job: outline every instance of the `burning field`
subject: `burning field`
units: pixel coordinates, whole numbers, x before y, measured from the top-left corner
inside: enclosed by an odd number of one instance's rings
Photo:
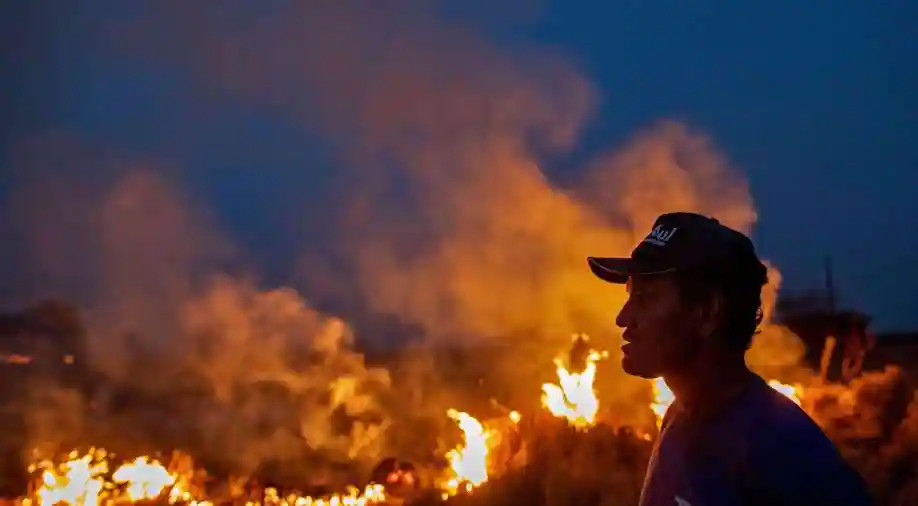
[[[380,504],[542,504],[636,504],[646,464],[662,415],[674,398],[662,380],[645,382],[646,404],[630,413],[630,425],[598,394],[602,368],[611,368],[606,350],[596,349],[588,336],[579,333],[545,368],[555,374],[530,396],[541,400],[513,410],[485,392],[463,396],[471,413],[454,407],[435,409],[449,397],[448,393],[424,408],[400,397],[398,380],[380,367],[367,366],[352,348],[340,321],[319,319],[286,293],[245,293],[246,288],[222,283],[193,310],[243,315],[245,302],[258,307],[290,304],[292,321],[262,321],[277,330],[290,325],[311,330],[322,339],[289,358],[309,372],[309,364],[327,364],[305,376],[288,376],[288,364],[262,362],[255,347],[249,357],[235,359],[251,376],[235,373],[224,391],[215,388],[218,366],[228,359],[212,348],[206,352],[214,357],[210,388],[193,388],[194,375],[180,375],[185,391],[172,384],[165,391],[118,392],[104,379],[81,392],[31,370],[26,380],[41,383],[44,395],[22,406],[24,444],[17,449],[22,467],[17,484],[7,475],[5,487],[22,487],[22,496],[6,498],[8,503],[26,505],[174,504],[355,505]],[[849,385],[826,384],[813,374],[803,383],[785,383],[773,378],[768,384],[805,409],[825,429],[846,456],[868,480],[881,504],[912,504],[916,497],[915,461],[918,456],[918,399],[896,369],[867,373]],[[20,357],[7,363],[13,370],[35,364]],[[218,332],[212,313],[199,331]],[[328,377],[329,364],[337,364],[338,376]],[[75,367],[72,360],[56,367]]]

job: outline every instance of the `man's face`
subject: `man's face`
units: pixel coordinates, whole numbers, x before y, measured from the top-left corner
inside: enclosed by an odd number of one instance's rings
[[[630,296],[616,319],[616,324],[624,329],[624,338],[622,366],[626,373],[646,378],[654,378],[682,368],[691,360],[694,349],[695,334],[689,314],[681,300],[674,280],[668,276],[659,276],[631,277],[626,286]]]

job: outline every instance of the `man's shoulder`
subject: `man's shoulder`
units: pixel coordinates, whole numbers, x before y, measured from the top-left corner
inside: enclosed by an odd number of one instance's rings
[[[741,461],[736,463],[745,468],[766,468],[772,465],[784,465],[798,458],[801,451],[807,451],[807,460],[813,463],[832,461],[839,458],[837,448],[817,423],[796,403],[762,381],[751,388],[749,392],[712,428],[725,443],[736,450],[730,452],[731,457]]]
[[[826,503],[827,498],[832,498],[835,504],[869,505],[866,489],[862,480],[843,458],[835,445],[818,424],[800,407],[800,406],[765,384],[765,389],[755,394],[758,398],[748,408],[753,417],[748,420],[746,438],[748,445],[747,463],[751,487],[767,496],[769,492],[780,491],[778,503],[795,504]]]
[[[736,503],[738,497],[755,498],[765,504],[807,505],[812,504],[869,505],[862,483],[842,459],[834,445],[816,423],[795,403],[763,382],[749,389],[726,410],[712,418],[696,418],[677,409],[667,413],[659,465],[649,471],[653,474],[664,475],[650,481],[656,497],[663,496],[672,505],[672,493],[684,491],[690,495],[680,495],[691,502],[714,504]],[[672,476],[680,477],[692,486],[679,488],[680,482]]]
[[[807,413],[795,402],[783,394],[772,388],[763,382],[760,391],[758,405],[756,409],[759,421],[768,425],[769,429],[764,432],[774,437],[790,441],[802,439],[815,439],[827,444],[834,446],[813,418]]]
[[[814,444],[826,445],[829,449],[834,447],[814,420],[799,406],[756,376],[749,388],[725,410],[716,415],[695,420],[696,432],[688,432],[685,437],[698,437],[703,445],[715,448],[726,448],[723,457],[731,460],[749,458],[755,452],[772,450],[776,445],[789,444],[809,440]],[[676,418],[683,415],[678,409],[667,410],[663,423],[664,429]]]
[[[738,404],[731,417],[731,422],[745,426],[754,431],[759,436],[770,435],[822,435],[823,433],[814,420],[797,404],[788,397],[767,385],[761,378],[756,377],[744,398]]]

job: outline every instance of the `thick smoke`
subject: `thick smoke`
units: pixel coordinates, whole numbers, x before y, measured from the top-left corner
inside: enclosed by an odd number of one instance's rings
[[[273,480],[309,468],[311,480],[342,484],[362,474],[382,456],[387,445],[389,375],[385,369],[365,366],[362,355],[353,349],[353,333],[344,321],[318,313],[292,289],[260,291],[253,283],[217,274],[231,250],[214,224],[156,165],[113,159],[86,143],[70,138],[46,138],[25,147],[19,160],[25,160],[6,207],[13,219],[10,232],[18,236],[27,255],[20,259],[22,268],[33,275],[23,291],[39,297],[64,297],[79,303],[86,322],[87,367],[100,375],[79,385],[35,384],[17,404],[24,411],[28,445],[43,451],[97,443],[131,452],[180,448],[227,472],[270,476]]]
[[[645,234],[660,213],[678,211],[692,211],[715,217],[722,223],[750,235],[757,216],[746,180],[733,169],[708,136],[677,122],[664,121],[635,135],[625,148],[600,159],[587,173],[582,192],[584,199],[610,221],[610,226],[631,230],[635,237]],[[762,295],[764,322],[746,358],[752,367],[770,377],[792,369],[801,374],[796,368],[803,353],[803,344],[795,334],[771,321],[781,282],[780,270],[769,263],[768,284],[764,287]]]
[[[918,497],[918,395],[901,370],[893,366],[888,366],[880,371],[870,371],[852,381],[850,385],[828,384],[813,384],[807,389],[803,407],[818,422],[837,445],[844,456],[864,477],[871,489],[877,504],[916,504]]]
[[[782,280],[780,272],[773,264],[766,262],[768,269],[768,283],[763,289],[762,293],[763,315],[764,319],[758,334],[754,338],[751,349],[746,354],[747,363],[757,372],[768,378],[779,378],[786,381],[805,382],[813,379],[815,373],[809,369],[801,367],[801,361],[805,351],[804,345],[800,338],[786,327],[774,323],[772,319]]]
[[[585,179],[584,197],[596,208],[617,220],[616,225],[632,229],[635,234],[643,235],[650,229],[655,218],[663,212],[691,211],[713,216],[730,227],[749,233],[756,219],[756,214],[746,180],[731,167],[710,138],[677,122],[664,121],[633,136],[626,148],[602,158],[593,166]]]
[[[572,332],[592,334],[594,346],[612,351],[598,378],[603,408],[623,424],[646,418],[649,384],[624,375],[618,366],[619,333],[613,321],[625,298],[624,290],[595,280],[586,268],[586,255],[627,255],[658,213],[680,209],[704,212],[749,233],[756,217],[748,187],[708,137],[674,121],[655,124],[587,167],[578,183],[564,189],[551,181],[544,160],[574,149],[597,98],[584,75],[549,50],[500,52],[474,31],[440,21],[431,7],[410,4],[393,12],[376,5],[296,2],[238,23],[186,3],[160,3],[141,22],[118,25],[113,32],[136,57],[182,69],[201,95],[258,105],[321,136],[335,153],[334,172],[320,202],[298,209],[306,248],[287,288],[263,291],[233,275],[213,280],[233,251],[203,210],[207,203],[183,193],[181,177],[168,177],[154,164],[112,162],[105,156],[76,152],[80,173],[66,154],[39,164],[13,192],[19,238],[33,257],[39,286],[77,296],[89,314],[92,358],[113,384],[101,406],[126,424],[152,406],[180,405],[157,437],[194,448],[217,465],[250,473],[295,461],[330,470],[340,463],[361,467],[386,451],[419,452],[416,436],[432,416],[442,420],[446,406],[480,406],[488,397],[519,410],[537,410],[541,382],[554,380],[553,356],[569,347]],[[350,320],[361,341],[374,340],[374,323],[385,319],[424,337],[423,344],[388,361],[389,371],[365,365],[352,344],[352,333]],[[768,326],[750,355],[766,365],[794,363],[793,335]],[[772,302],[780,277],[774,269],[767,298]],[[314,308],[332,306],[343,321]],[[35,154],[55,152],[39,145]]]
[[[386,449],[386,430],[391,422],[385,401],[391,383],[387,370],[366,366],[362,355],[353,349],[353,336],[345,321],[318,313],[289,288],[258,292],[250,283],[224,278],[215,280],[206,292],[186,303],[182,309],[182,342],[178,345],[184,371],[197,377],[208,391],[201,405],[192,405],[189,414],[178,419],[205,419],[200,429],[207,455],[232,456],[234,470],[256,471],[255,466],[273,464],[294,476],[306,469],[315,472],[331,463],[346,469],[358,468],[365,473],[383,456]]]
[[[16,176],[5,208],[16,244],[22,248],[21,256],[11,259],[23,273],[18,290],[31,300],[54,297],[79,303],[87,312],[93,358],[114,375],[125,373],[118,363],[131,333],[143,331],[149,352],[165,351],[179,328],[175,307],[191,296],[199,279],[229,256],[229,246],[205,211],[165,175],[166,169],[139,157],[129,158],[73,137],[57,135],[32,139],[24,144],[10,163]]]
[[[337,148],[340,173],[328,191],[321,244],[303,253],[297,278],[311,298],[336,301],[359,314],[388,314],[436,344],[490,346],[487,362],[495,384],[512,384],[522,392],[531,392],[551,374],[550,359],[568,346],[570,333],[585,331],[595,336],[597,345],[617,352],[617,332],[612,322],[625,297],[622,290],[594,280],[584,266],[588,254],[626,255],[658,214],[678,209],[704,212],[749,233],[757,216],[746,184],[708,137],[676,122],[662,122],[639,133],[623,148],[602,156],[585,171],[581,184],[565,189],[552,183],[542,162],[545,153],[562,153],[575,146],[595,101],[593,89],[579,71],[547,49],[500,53],[481,36],[461,26],[442,22],[432,6],[415,6],[383,15],[373,6],[299,4],[265,16],[246,27],[226,31],[225,21],[190,15],[195,23],[177,31],[190,51],[156,45],[146,47],[152,54],[185,62],[207,87],[273,107],[322,133]],[[767,365],[793,363],[799,348],[790,334],[768,327],[751,356]],[[610,368],[605,379],[623,397],[645,404],[647,389]],[[143,31],[158,31],[157,27],[141,24]],[[787,343],[796,347],[787,354],[782,349]]]
[[[353,349],[353,335],[344,321],[318,313],[290,289],[259,291],[251,283],[230,278],[215,278],[205,289],[173,307],[180,328],[169,338],[168,351],[149,352],[149,343],[157,338],[136,331],[129,345],[117,354],[122,366],[132,372],[129,376],[99,378],[87,391],[41,383],[30,392],[26,409],[29,441],[34,448],[53,451],[55,442],[63,447],[103,443],[111,450],[127,454],[179,449],[192,455],[211,472],[256,478],[287,486],[328,486],[339,488],[362,479],[390,449],[387,434],[393,407],[388,370],[366,365],[363,356]]]

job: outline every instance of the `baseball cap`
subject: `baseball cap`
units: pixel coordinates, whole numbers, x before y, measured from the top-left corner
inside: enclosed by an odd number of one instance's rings
[[[717,219],[694,213],[684,212],[662,214],[657,218],[650,232],[634,249],[629,258],[588,257],[588,263],[593,273],[600,278],[611,283],[626,283],[631,276],[660,274],[697,269],[714,268],[721,272],[755,272],[764,278],[767,270],[758,258],[751,240],[745,235],[720,223]]]

